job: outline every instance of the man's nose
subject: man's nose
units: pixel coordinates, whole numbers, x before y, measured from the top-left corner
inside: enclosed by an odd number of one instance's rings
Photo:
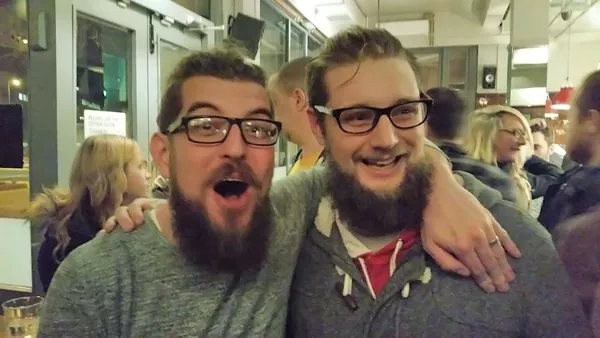
[[[230,130],[227,136],[222,145],[224,149],[223,152],[225,157],[234,158],[244,158],[247,150],[247,145],[243,138],[241,130],[238,125],[232,125]]]
[[[399,141],[397,134],[397,129],[390,121],[389,117],[385,116],[381,116],[376,126],[371,132],[371,146],[379,148],[391,148],[395,146]]]

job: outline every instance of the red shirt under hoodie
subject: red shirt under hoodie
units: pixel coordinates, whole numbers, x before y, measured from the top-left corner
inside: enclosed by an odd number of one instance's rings
[[[378,295],[393,274],[397,266],[401,263],[406,252],[416,243],[420,240],[420,232],[416,229],[408,229],[403,231],[399,234],[398,238],[377,251],[364,254],[355,258],[354,261],[357,267],[362,273],[365,279],[376,296]]]

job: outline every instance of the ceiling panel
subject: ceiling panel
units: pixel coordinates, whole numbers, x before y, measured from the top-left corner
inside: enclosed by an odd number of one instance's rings
[[[380,10],[383,15],[400,15],[410,13],[436,12],[443,11],[454,11],[458,8],[469,8],[473,0],[379,0],[380,4]],[[378,0],[354,0],[366,16],[377,16]]]

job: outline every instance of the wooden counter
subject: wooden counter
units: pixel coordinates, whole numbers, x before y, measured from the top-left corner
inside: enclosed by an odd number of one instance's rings
[[[26,210],[30,207],[30,191],[28,182],[21,182],[11,183],[13,182],[0,181],[0,218],[24,218]]]

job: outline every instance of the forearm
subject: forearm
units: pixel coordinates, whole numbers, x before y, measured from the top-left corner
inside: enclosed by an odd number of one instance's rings
[[[435,144],[428,140],[426,140],[425,144],[424,155],[426,160],[430,165],[432,172],[432,177],[434,186],[437,186],[438,183],[442,183],[456,180],[453,175],[451,163],[449,159],[444,152],[441,151]]]

